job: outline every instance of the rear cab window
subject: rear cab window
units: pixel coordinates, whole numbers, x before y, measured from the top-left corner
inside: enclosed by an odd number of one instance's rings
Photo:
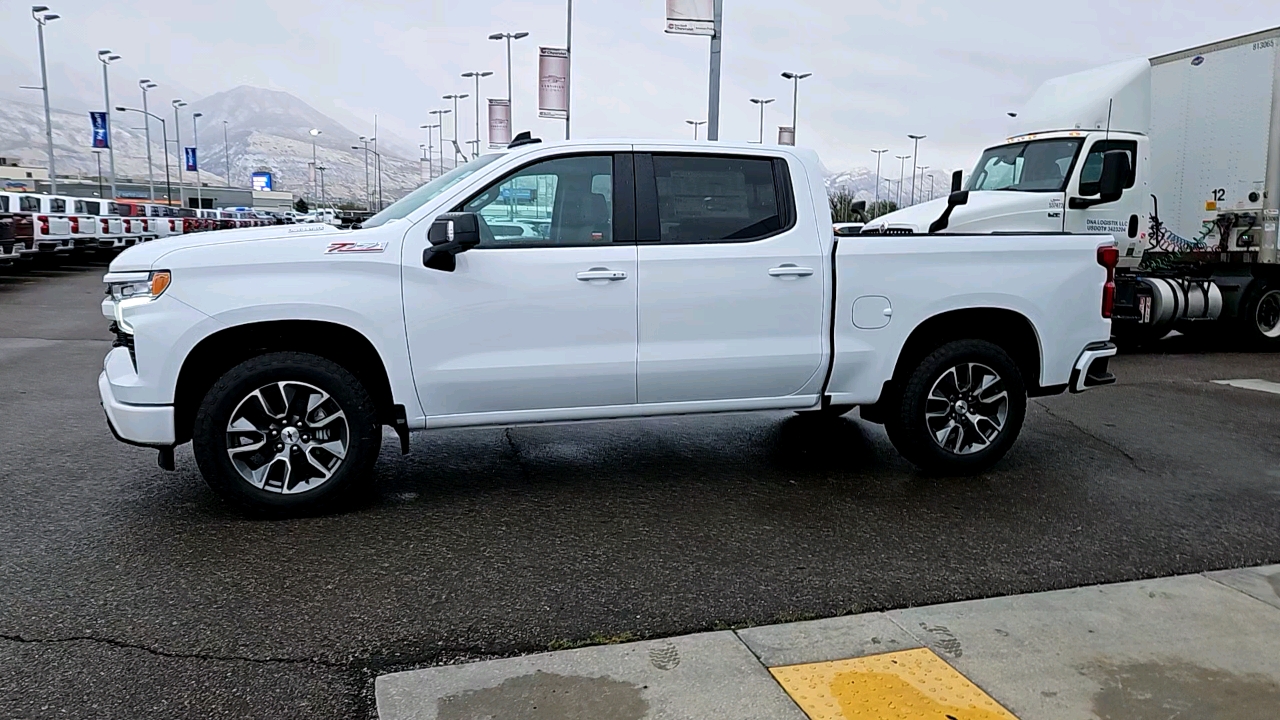
[[[36,213],[41,211],[39,198],[31,196],[24,196],[20,198],[20,211]]]
[[[51,213],[60,214],[66,213],[66,201],[59,198],[49,198],[50,211]]]
[[[748,242],[765,239],[790,229],[794,225],[795,211],[788,169],[784,160],[775,158],[706,154],[654,154],[651,159],[656,189],[658,231],[660,242],[668,243]],[[638,169],[648,163],[637,162]]]

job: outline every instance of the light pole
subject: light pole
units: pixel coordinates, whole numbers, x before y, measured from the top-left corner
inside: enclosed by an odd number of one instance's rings
[[[760,114],[759,144],[763,144],[763,136],[764,118],[765,106],[776,101],[772,98],[768,99],[752,98],[749,101],[759,106]]]
[[[475,150],[473,153],[473,159],[479,157],[480,137],[480,79],[494,75],[489,71],[472,71],[461,74],[462,78],[474,78],[475,82],[475,91],[474,95],[475,105]]]
[[[225,166],[226,182],[228,186],[231,186],[229,155],[229,146],[227,130],[228,128],[228,121],[224,120],[222,121],[224,128],[224,156]]]
[[[453,101],[453,108],[452,112],[454,121],[453,124],[453,133],[452,142],[454,146],[454,165],[457,166],[457,157],[460,152],[458,148],[458,120],[459,116],[458,109],[458,100],[470,97],[470,94],[452,94],[443,96],[442,99]],[[448,113],[447,109],[444,113]]]
[[[440,153],[441,173],[444,174],[444,156],[443,133],[443,117],[452,111],[446,109],[431,110],[429,114],[436,116],[440,129]],[[455,115],[455,142],[456,140],[456,113]],[[456,166],[456,155],[455,157],[455,168]]]
[[[427,163],[428,173],[428,180],[434,179],[435,175],[433,166],[434,160],[434,137],[433,130],[442,126],[438,124],[424,124],[419,127],[428,131],[428,142],[426,145],[428,161]]]
[[[176,153],[179,159],[178,165],[179,207],[185,207],[185,202],[182,196],[184,189],[183,169],[185,154],[180,138],[180,127],[178,109],[188,104],[178,98],[170,102],[174,110],[175,130],[175,141]]]
[[[929,166],[921,166],[917,165],[915,169],[919,172],[920,180],[922,183],[925,173],[929,168]],[[913,175],[913,205],[914,203],[914,196],[915,176]],[[922,191],[922,198],[923,196],[923,189]]]
[[[372,195],[370,186],[369,165],[369,156],[368,147],[370,139],[365,136],[359,136],[362,147],[352,146],[352,149],[363,149],[364,153],[364,166],[366,199],[366,211],[372,208]]]
[[[871,151],[877,156],[876,167],[875,198],[873,207],[878,206],[879,198],[880,170],[881,172],[881,156],[889,149],[872,149]]]
[[[197,198],[197,207],[203,209],[202,196],[202,185],[199,166],[200,162],[197,124],[196,120],[204,115],[199,112],[192,113],[193,135],[193,145],[196,176]]]
[[[99,197],[105,200],[105,190],[103,182],[101,157],[102,151],[96,149],[92,151],[96,158],[98,183],[99,187]]]
[[[316,169],[318,173],[320,186],[320,201],[321,199],[320,207],[327,205],[324,180],[324,172],[327,168],[318,165]]]
[[[900,155],[894,157],[900,160],[900,175],[897,199],[897,204],[900,208],[902,206],[901,202],[903,185],[905,174],[905,160],[911,158],[911,155]]]
[[[44,28],[47,23],[60,18],[57,14],[47,13],[48,7],[36,5],[31,8],[32,14],[37,23],[38,41],[42,83],[40,87],[43,93],[44,111],[46,123],[46,134],[50,184],[51,194],[57,194],[57,186],[51,118],[44,39]],[[37,89],[27,87],[23,89]]]
[[[172,186],[170,180],[168,146],[166,123],[164,119],[144,109],[129,108],[121,106],[118,106],[114,109],[118,112],[126,112],[130,111],[142,113],[149,119],[154,119],[160,122],[162,126],[162,137],[165,156],[165,170],[168,204],[172,204],[173,197]]]
[[[311,180],[312,188],[312,198],[314,202],[318,193],[317,192],[318,165],[317,158],[317,137],[323,133],[319,129],[313,128],[309,130],[309,134],[312,138],[313,154],[313,158],[311,166],[312,170],[312,176]]]
[[[929,176],[930,183],[929,200],[934,199],[934,176]]]
[[[147,91],[156,88],[157,84],[148,79],[140,79],[138,83],[142,94],[145,131],[145,136],[147,147],[148,173],[149,199],[154,203],[155,199],[154,174],[150,133],[150,125],[151,115],[148,110]],[[166,176],[168,170],[166,159]],[[165,148],[167,157],[167,143]]]
[[[909,134],[908,138],[914,140],[913,152],[913,156],[918,163],[918,144],[920,140],[925,138],[925,135],[919,135]],[[914,205],[914,200],[916,185],[915,174],[913,171],[913,178],[911,192],[911,204]]]
[[[797,123],[798,121],[798,86],[800,81],[811,76],[813,73],[803,73],[783,72],[781,77],[793,81],[793,119],[792,123],[793,139],[798,133]]]
[[[573,58],[572,49],[572,16],[573,0],[567,0],[566,49],[566,66],[565,111],[565,140],[570,140],[570,116],[571,100],[572,62]]]
[[[707,124],[707,121],[686,120],[686,123],[692,125],[694,129],[694,139],[697,140],[698,138],[698,128],[702,125]]]
[[[522,39],[528,36],[529,32],[518,32],[516,33],[495,33],[488,36],[488,40],[506,41],[507,76],[508,86],[507,99],[509,108],[512,102],[512,64],[511,41]]]
[[[121,56],[114,54],[109,50],[99,50],[98,58],[102,64],[103,70],[104,97],[106,112],[106,129],[109,160],[109,168],[111,175],[111,190],[113,198],[117,196],[116,173],[114,159],[114,145],[111,134],[110,101],[108,75],[108,67],[110,63],[119,60]]]
[[[420,142],[419,146],[422,151],[422,156],[420,159],[420,183],[425,182],[424,173],[424,166],[427,162],[427,144],[421,144]]]

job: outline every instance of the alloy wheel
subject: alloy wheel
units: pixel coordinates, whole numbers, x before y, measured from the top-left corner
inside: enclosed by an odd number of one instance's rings
[[[1260,298],[1256,307],[1254,320],[1259,333],[1268,338],[1275,338],[1280,337],[1280,290],[1270,290]]]
[[[925,402],[925,418],[927,429],[939,447],[948,452],[959,455],[967,455],[979,452],[992,444],[1004,429],[1010,405],[1004,381],[991,367],[977,363],[963,363],[944,371],[933,384]]]
[[[282,381],[260,387],[242,399],[231,414],[226,431],[227,452],[233,466],[246,482],[261,490],[283,494],[294,494],[314,490],[329,480],[342,465],[350,446],[350,429],[345,413],[331,395],[310,384],[293,381]]]

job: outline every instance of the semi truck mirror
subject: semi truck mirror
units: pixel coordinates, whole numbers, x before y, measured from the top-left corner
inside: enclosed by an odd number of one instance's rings
[[[951,180],[951,192],[959,192],[962,188],[962,170],[955,170],[952,175]]]
[[[969,191],[955,191],[948,196],[946,208],[938,219],[931,224],[928,230],[929,234],[940,232],[948,227],[951,214],[955,207],[967,204],[969,197]]]
[[[1121,198],[1126,181],[1131,171],[1128,153],[1114,149],[1103,154],[1103,165],[1099,185],[1100,190],[1099,197],[1102,203],[1115,202]]]

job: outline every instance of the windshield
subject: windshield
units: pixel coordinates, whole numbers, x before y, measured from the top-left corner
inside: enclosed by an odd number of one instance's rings
[[[419,188],[362,223],[361,227],[368,228],[380,226],[391,220],[402,219],[446,190],[503,156],[500,152],[483,156],[466,164],[459,166]]]
[[[967,189],[971,191],[992,191],[997,190],[1031,192],[1063,192],[1082,141],[1076,137],[1007,144],[986,150],[980,159],[972,175]]]

